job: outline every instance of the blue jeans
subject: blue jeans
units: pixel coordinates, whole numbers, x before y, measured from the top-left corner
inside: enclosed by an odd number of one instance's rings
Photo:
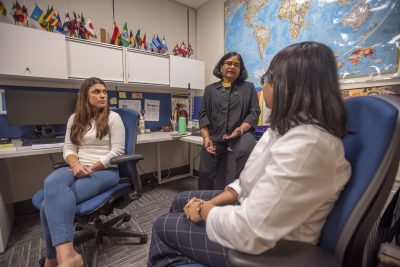
[[[55,246],[62,243],[73,241],[73,227],[76,205],[105,191],[118,183],[119,175],[117,168],[111,168],[94,172],[90,176],[78,179],[74,177],[71,168],[65,167],[54,171],[45,179],[44,186],[44,200],[42,203],[40,212],[43,230],[46,241],[46,254],[47,258],[51,259],[56,257]]]

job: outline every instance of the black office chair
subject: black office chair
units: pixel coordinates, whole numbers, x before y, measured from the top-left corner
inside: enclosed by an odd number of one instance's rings
[[[131,214],[123,213],[107,221],[103,221],[102,216],[107,216],[112,213],[114,208],[121,209],[129,205],[132,201],[140,198],[142,191],[141,181],[138,175],[136,167],[137,162],[143,159],[143,155],[134,154],[137,133],[136,129],[137,115],[135,111],[121,108],[112,110],[119,114],[123,122],[125,129],[125,155],[118,156],[111,159],[111,164],[118,164],[119,172],[121,178],[119,184],[96,196],[77,205],[75,219],[76,228],[84,230],[89,230],[77,236],[74,240],[74,245],[78,245],[92,238],[96,238],[92,261],[92,266],[97,266],[97,257],[99,245],[102,241],[103,236],[138,237],[140,244],[146,243],[148,239],[147,234],[136,224],[140,231],[136,232],[120,229],[114,226],[118,225],[122,222],[127,222],[131,220]],[[32,199],[33,205],[39,209],[44,198],[43,189],[35,194]],[[57,168],[67,165],[63,164],[54,165]]]
[[[327,219],[322,232],[318,246],[300,242],[283,240],[279,241],[273,249],[267,251],[260,255],[251,255],[232,250],[228,251],[228,258],[232,266],[244,266],[248,267],[261,266],[265,267],[272,266],[284,267],[289,266],[325,267],[334,266],[373,266],[366,261],[365,246],[372,227],[381,213],[394,182],[400,159],[400,96],[368,96],[351,98],[346,101],[348,120],[347,130],[351,133],[343,138],[346,157],[352,165],[352,176]]]

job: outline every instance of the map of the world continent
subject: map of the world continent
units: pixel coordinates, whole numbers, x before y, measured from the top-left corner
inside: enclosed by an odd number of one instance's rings
[[[400,0],[271,0],[227,0],[225,4],[225,52],[236,51],[241,54],[249,73],[249,81],[253,82],[256,87],[260,87],[259,78],[265,71],[274,55],[289,44],[305,41],[318,41],[326,44],[334,51],[337,62],[339,78],[343,79],[359,77],[394,74],[398,72],[400,32]]]

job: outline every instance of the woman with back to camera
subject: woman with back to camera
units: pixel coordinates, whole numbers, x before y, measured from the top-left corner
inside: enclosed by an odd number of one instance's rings
[[[199,125],[204,144],[201,154],[199,170],[198,190],[223,189],[226,184],[226,177],[217,177],[217,172],[225,175],[232,166],[222,166],[227,160],[227,150],[233,151],[235,160],[234,179],[238,178],[256,142],[252,132],[257,124],[260,114],[260,110],[257,93],[252,83],[245,81],[248,75],[241,56],[235,52],[231,52],[224,55],[219,61],[214,69],[213,74],[221,80],[206,87],[202,100],[200,114]]]
[[[331,49],[324,44],[313,42],[304,42],[291,45],[281,51],[273,58],[267,71],[262,77],[264,99],[267,107],[271,108],[270,127],[254,148],[239,179],[227,186],[224,191],[195,191],[179,193],[173,202],[169,213],[158,218],[154,223],[149,256],[148,266],[170,266],[197,262],[205,265],[222,267],[227,265],[226,257],[228,248],[251,254],[259,254],[274,247],[277,241],[284,239],[316,244],[326,219],[339,195],[351,175],[351,166],[345,158],[341,137],[345,134],[346,119],[344,103],[340,95],[335,57]]]
[[[44,200],[41,207],[41,217],[46,243],[46,254],[45,267],[61,266],[76,267],[84,265],[82,257],[73,248],[73,225],[76,205],[110,188],[118,183],[119,178],[118,167],[110,164],[110,158],[124,153],[125,141],[125,131],[123,123],[119,115],[109,109],[105,84],[100,78],[89,78],[83,82],[79,91],[75,112],[68,120],[63,151],[63,156],[69,167],[60,168],[55,170],[44,180]]]

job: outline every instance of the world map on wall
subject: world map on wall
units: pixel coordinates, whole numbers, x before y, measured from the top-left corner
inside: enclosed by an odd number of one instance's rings
[[[335,53],[340,78],[350,78],[397,73],[398,69],[400,29],[400,0],[362,0],[358,1],[346,0],[229,0],[225,2],[225,52],[236,51],[241,54],[249,74],[249,80],[259,87],[259,78],[265,71],[274,55],[289,44],[305,41],[315,41],[327,44]]]

